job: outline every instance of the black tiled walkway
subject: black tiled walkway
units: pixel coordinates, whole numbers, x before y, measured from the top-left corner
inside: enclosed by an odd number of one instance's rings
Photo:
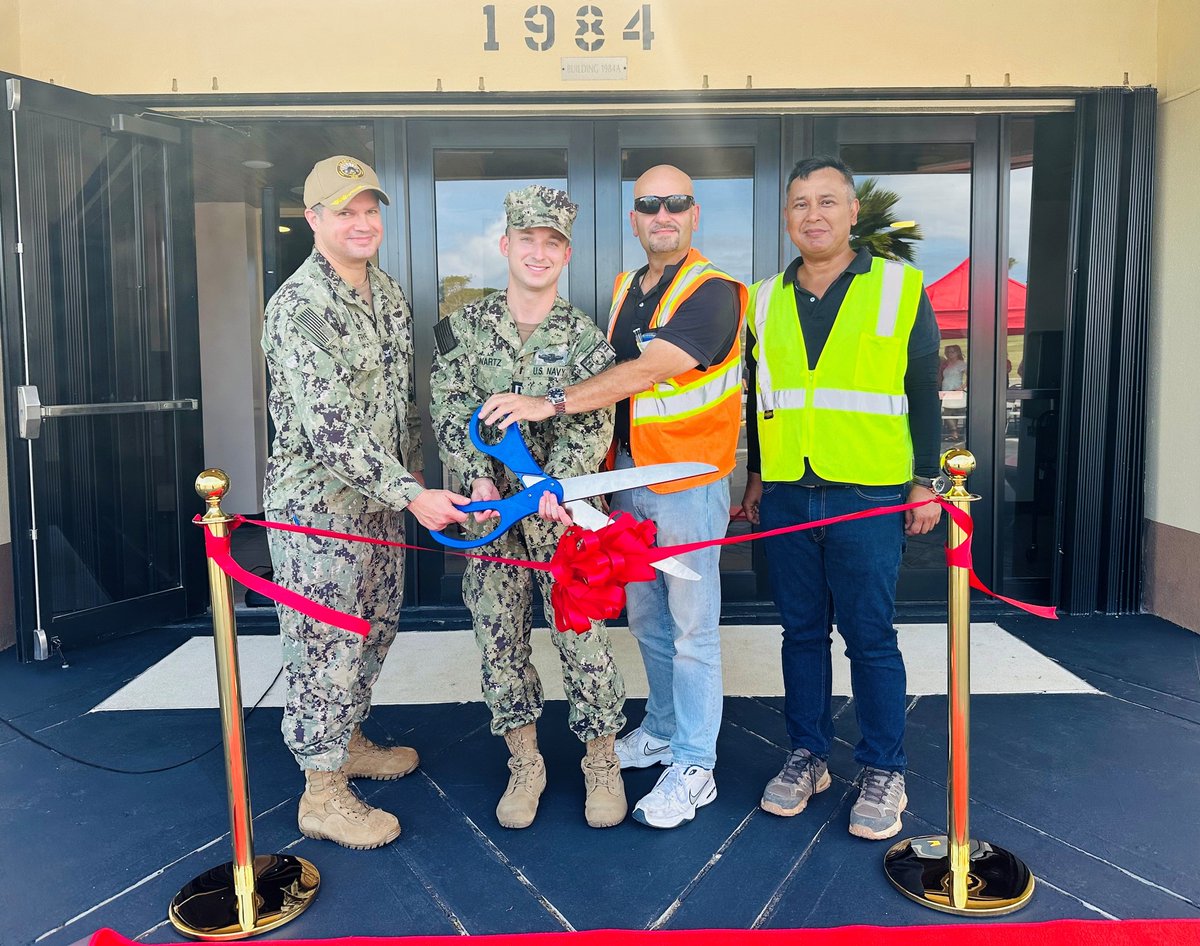
[[[778,698],[729,697],[719,746],[718,799],[683,829],[659,832],[628,821],[614,830],[590,830],[583,821],[579,743],[567,733],[564,703],[551,703],[539,732],[551,780],[534,827],[522,832],[499,829],[492,812],[506,773],[503,743],[490,735],[482,703],[379,707],[371,722],[376,737],[417,745],[424,759],[417,773],[394,783],[357,783],[367,798],[400,814],[405,833],[387,849],[358,853],[299,836],[294,813],[302,779],[280,741],[278,708],[256,709],[246,726],[257,851],[298,853],[322,871],[322,891],[306,915],[264,939],[374,935],[479,933],[597,928],[785,927],[962,922],[911,904],[892,889],[880,869],[886,844],[855,840],[844,829],[855,779],[853,703],[838,700],[838,744],[830,764],[835,784],[796,819],[777,819],[756,808],[761,788],[782,763],[785,740]],[[1200,637],[1151,617],[1067,619],[1051,624],[1022,616],[997,619],[1002,626],[1101,691],[1099,695],[979,695],[972,702],[972,834],[1009,848],[1028,862],[1040,883],[1030,907],[998,922],[1065,918],[1200,917],[1200,875],[1193,858],[1200,845]],[[0,727],[1,944],[65,946],[106,925],[149,943],[180,939],[164,920],[170,898],[191,876],[230,858],[222,752],[158,774],[124,775],[83,767]],[[17,664],[12,650],[0,656],[0,714],[60,750],[119,768],[160,768],[197,754],[220,740],[215,710],[87,712],[197,631],[166,628],[69,654],[71,666]],[[944,829],[946,698],[926,696],[911,702],[908,733],[910,805],[902,837]],[[631,801],[649,789],[658,770],[626,773]],[[629,716],[640,719],[640,701],[630,701]]]

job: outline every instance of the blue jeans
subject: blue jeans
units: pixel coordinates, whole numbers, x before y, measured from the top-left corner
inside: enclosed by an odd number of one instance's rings
[[[786,725],[792,748],[803,748],[827,760],[834,736],[832,713],[831,629],[835,618],[851,664],[851,682],[861,739],[854,750],[857,763],[896,772],[906,768],[904,749],[906,675],[893,624],[895,593],[903,547],[903,515],[898,513],[764,539],[772,591],[783,622],[782,658]],[[903,486],[805,487],[789,483],[765,482],[760,506],[761,528],[767,530],[902,502]]]
[[[709,548],[684,554],[679,559],[701,575],[696,582],[657,572],[654,581],[632,582],[626,587],[629,628],[639,645],[648,678],[649,692],[642,728],[651,736],[671,743],[673,762],[713,769],[716,758],[716,741],[722,716],[723,688],[719,630],[720,612],[720,548]],[[614,493],[612,509],[655,521],[659,546],[673,545],[724,537],[729,522],[729,487],[727,478],[675,493],[659,494],[646,487]],[[620,470],[634,465],[627,453],[619,452],[616,467]]]

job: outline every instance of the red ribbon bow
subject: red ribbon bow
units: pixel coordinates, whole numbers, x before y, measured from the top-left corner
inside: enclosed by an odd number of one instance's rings
[[[557,630],[583,633],[590,629],[593,621],[618,617],[625,603],[625,586],[628,582],[650,580],[655,576],[651,562],[659,557],[652,547],[656,536],[656,525],[651,521],[638,521],[626,513],[620,513],[606,526],[595,532],[572,525],[562,536],[550,563],[550,572],[555,581],[550,595]]]

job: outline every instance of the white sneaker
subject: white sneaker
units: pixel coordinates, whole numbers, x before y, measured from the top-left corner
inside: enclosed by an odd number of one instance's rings
[[[717,791],[712,771],[694,765],[670,764],[651,791],[638,802],[633,811],[633,818],[640,823],[657,828],[674,828],[693,819],[697,809],[715,800]]]
[[[620,762],[621,768],[645,768],[656,764],[671,765],[672,755],[669,743],[650,736],[640,726],[615,741],[614,750]]]

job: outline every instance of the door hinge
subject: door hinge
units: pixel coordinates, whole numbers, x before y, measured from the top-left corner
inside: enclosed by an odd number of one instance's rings
[[[7,105],[8,111],[18,111],[20,107],[21,93],[21,79],[13,78],[6,79]]]
[[[14,245],[14,253],[18,255],[23,255],[23,242],[16,242]]]
[[[38,539],[38,530],[35,528],[29,530],[29,536],[32,541],[36,542]]]

